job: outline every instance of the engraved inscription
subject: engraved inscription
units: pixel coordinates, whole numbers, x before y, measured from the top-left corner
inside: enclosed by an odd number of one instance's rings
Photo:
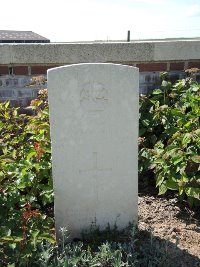
[[[83,89],[80,92],[80,103],[81,107],[87,111],[95,112],[96,111],[103,111],[107,105],[108,101],[108,91],[102,84],[98,82],[93,82],[95,83],[87,83],[83,85]]]
[[[99,168],[98,165],[98,154],[97,152],[93,152],[93,164],[92,168],[89,169],[79,170],[79,173],[90,172],[97,173],[103,171],[110,171],[113,169],[109,168]]]
[[[112,168],[99,168],[98,159],[98,154],[97,152],[93,152],[93,160],[92,167],[90,169],[86,169],[80,170],[79,171],[80,174],[85,173],[91,173],[93,178],[93,186],[95,194],[96,203],[100,202],[99,201],[99,181],[100,175],[107,174],[112,171]]]

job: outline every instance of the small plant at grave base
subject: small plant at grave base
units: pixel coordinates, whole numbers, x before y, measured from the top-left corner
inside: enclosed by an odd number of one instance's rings
[[[177,82],[173,85],[165,79],[165,74],[163,75],[161,89],[153,90],[149,95],[140,97],[140,127],[139,150],[139,154],[140,174],[148,176],[149,172],[154,172],[156,181],[156,185],[159,189],[159,194],[163,194],[168,190],[176,190],[182,200],[186,197],[190,205],[198,205],[200,202],[200,121],[200,86],[194,79],[194,71],[187,71],[193,75]]]
[[[90,266],[114,267],[131,266],[139,267],[148,266],[156,267],[163,266],[174,266],[174,261],[170,256],[171,251],[176,252],[176,248],[174,245],[170,245],[167,241],[161,242],[152,236],[153,234],[151,230],[146,232],[145,235],[135,227],[130,227],[121,232],[115,228],[115,229],[108,228],[102,231],[99,230],[99,227],[92,227],[90,231],[87,232],[87,238],[77,242],[68,242],[68,233],[66,229],[61,229],[61,243],[58,245],[53,245],[46,242],[37,245],[37,252],[34,256],[34,260],[32,263],[35,267],[52,266],[50,267],[65,266],[73,267],[75,266],[79,267]],[[179,266],[177,262],[176,266]]]
[[[54,233],[53,229],[54,225],[52,217],[53,201],[53,193],[51,167],[51,153],[49,127],[48,107],[45,96],[43,100],[42,91],[35,103],[35,107],[36,112],[34,116],[29,116],[22,114],[18,114],[18,109],[9,107],[9,102],[0,104],[0,198],[0,204],[1,208],[0,219],[0,266],[8,266],[15,263],[21,266],[26,266],[26,264],[36,251],[37,243],[41,243],[42,240],[48,240],[55,243]]]

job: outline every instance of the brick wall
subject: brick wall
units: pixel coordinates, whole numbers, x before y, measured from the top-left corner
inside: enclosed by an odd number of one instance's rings
[[[13,69],[13,74],[16,75],[28,75],[28,66],[14,66]]]
[[[8,65],[0,65],[0,75],[11,75],[9,74],[18,75],[46,75],[48,69],[60,66],[61,65],[35,65],[31,66],[25,65],[21,66],[23,65],[12,66]]]
[[[135,62],[126,64],[135,66],[139,68],[140,72],[152,72],[156,71],[160,72],[165,71],[183,71],[188,68],[199,68],[200,70],[200,61],[186,61],[188,62],[182,61],[178,61],[180,62],[167,62],[141,63],[135,63]],[[15,75],[46,75],[48,69],[61,66],[62,65],[34,65],[30,66],[26,65],[13,66],[7,65],[0,65],[0,75],[8,75],[10,74],[10,70],[12,67],[12,73]]]
[[[45,74],[46,76],[47,72],[48,69],[58,67],[55,65],[48,65],[44,66],[46,65],[42,65],[38,66],[40,65],[34,65],[36,66],[32,66],[30,67],[31,71],[30,70],[32,76],[33,75],[38,75]]]
[[[186,61],[181,61],[177,62],[167,62],[149,63],[144,63],[134,64],[135,66],[139,68],[140,72],[155,71],[160,71],[158,72],[167,71],[183,71],[189,68],[199,68],[200,70],[200,61],[194,61],[190,62]]]
[[[140,72],[155,71],[167,71],[167,63],[141,63],[143,64],[139,63],[141,64],[135,64],[137,65],[135,66],[139,68]]]
[[[6,65],[0,65],[0,75],[5,75],[9,74],[8,70],[8,66]]]

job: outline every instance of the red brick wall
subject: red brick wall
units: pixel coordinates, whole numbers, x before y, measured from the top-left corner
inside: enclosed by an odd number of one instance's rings
[[[136,64],[136,67],[138,67],[140,71],[140,72],[144,72],[161,71],[183,71],[185,70],[185,66],[187,66],[187,68],[199,68],[200,70],[200,61],[189,62],[185,62],[181,61],[179,62],[167,62],[149,63],[140,63]],[[186,63],[188,64],[185,64]]]
[[[143,63],[139,64],[136,64],[136,68],[137,66],[141,72],[150,71],[167,71],[167,63]]]
[[[188,68],[199,68],[200,70],[200,62],[189,62],[188,64]]]
[[[31,75],[46,74],[48,67],[46,66],[31,66]]]
[[[14,66],[13,69],[13,74],[16,75],[28,75],[28,66]]]
[[[184,64],[185,66],[184,62],[173,62],[175,63],[170,63],[170,71],[180,71],[184,70]]]
[[[199,68],[200,70],[200,61],[195,61],[185,62],[182,61],[178,62],[159,62],[153,63],[155,62],[149,63],[130,63],[130,65],[133,65],[139,68],[140,72],[151,72],[156,71],[160,72],[165,71],[184,71],[185,67],[190,68]],[[0,75],[5,75],[9,74],[9,67],[13,67],[13,74],[16,75],[28,75],[28,66],[12,66],[0,65]],[[60,65],[34,65],[30,66],[31,73],[29,74],[34,75],[45,75],[47,74],[47,70],[51,68],[57,67]]]
[[[31,75],[43,75],[41,74],[45,75],[47,74],[47,70],[51,68],[58,67],[54,65],[48,66],[44,66],[44,65],[42,66],[31,66]]]
[[[7,75],[8,73],[8,66],[3,65],[1,66],[0,67],[0,75]]]

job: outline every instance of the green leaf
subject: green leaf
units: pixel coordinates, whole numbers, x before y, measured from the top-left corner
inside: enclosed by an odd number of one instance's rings
[[[12,152],[12,158],[15,159],[16,159],[17,154],[17,150],[15,148]]]
[[[54,236],[53,238],[50,234],[46,233],[43,233],[45,234],[41,234],[39,237],[39,239],[46,240],[50,242],[52,244],[54,244],[56,242]]]
[[[198,130],[195,130],[195,133],[198,134],[196,135],[200,137],[200,129],[196,129]]]
[[[196,156],[192,156],[191,159],[192,161],[196,163],[200,163],[200,155],[194,155]]]
[[[30,152],[27,156],[27,160],[29,160],[37,154],[36,151],[34,151]]]
[[[177,109],[171,109],[170,113],[172,114],[170,115],[177,116],[182,116],[182,114],[181,110]]]
[[[189,196],[200,200],[200,188],[187,187],[186,186],[185,191],[188,197]]]
[[[3,162],[10,163],[14,163],[15,161],[11,158],[6,158],[8,157],[4,158],[1,158],[2,163]]]
[[[156,187],[161,186],[162,182],[163,184],[164,179],[164,175],[160,174],[159,174],[156,179]]]
[[[7,103],[6,101],[5,108],[7,109],[10,103],[9,100]]]
[[[14,109],[13,114],[13,115],[15,118],[18,114],[17,109]]]
[[[187,123],[182,126],[185,128],[189,128],[191,125],[191,121],[188,121]]]
[[[14,238],[11,236],[4,236],[0,238],[0,241],[14,241]]]
[[[157,101],[150,99],[150,101],[153,105],[157,105],[156,104]],[[153,109],[153,106],[152,107]]]
[[[199,86],[192,86],[192,91],[195,92],[196,92],[200,89]]]
[[[181,186],[179,186],[179,195],[182,195],[184,192],[184,188]]]
[[[2,226],[4,227],[1,227],[1,234],[3,234],[5,236],[11,236],[11,229],[6,226]]]
[[[176,165],[181,162],[182,162],[184,158],[183,157],[182,155],[177,154],[176,156],[172,157],[172,161],[174,165]]]
[[[166,185],[165,184],[161,184],[159,187],[159,195],[161,195],[165,193],[166,193],[167,189]]]
[[[167,152],[166,153],[167,156],[176,157],[177,155],[177,154],[181,153],[182,155],[182,153],[181,149],[180,151],[178,147],[172,148],[172,146],[170,146],[166,148]]]
[[[156,90],[153,90],[152,94],[154,95],[163,94],[163,91],[159,89],[154,89]]]
[[[20,242],[24,239],[22,237],[18,237],[14,236],[13,238],[15,242]]]
[[[173,190],[178,190],[179,188],[178,183],[172,180],[172,177],[169,181],[168,179],[165,184],[168,189]],[[176,178],[175,179],[176,181]]]
[[[145,149],[141,149],[140,152],[140,156],[144,158],[149,159],[150,156],[147,150]]]
[[[40,230],[36,229],[38,230],[36,230],[32,232],[31,231],[32,239],[32,243],[34,247],[35,248],[36,248],[38,237],[38,236],[40,232]]]
[[[169,82],[165,80],[162,81],[162,86],[165,87],[167,87],[169,84]]]
[[[168,108],[168,105],[165,104],[160,106],[160,110],[164,110]]]
[[[9,243],[9,246],[13,251],[16,247],[16,243],[11,243],[13,244]]]
[[[182,143],[183,145],[189,143],[191,141],[191,137],[192,137],[190,133],[186,133],[183,138],[182,141]]]
[[[149,126],[150,122],[148,119],[144,119],[146,120],[142,120],[142,124],[147,127]]]

